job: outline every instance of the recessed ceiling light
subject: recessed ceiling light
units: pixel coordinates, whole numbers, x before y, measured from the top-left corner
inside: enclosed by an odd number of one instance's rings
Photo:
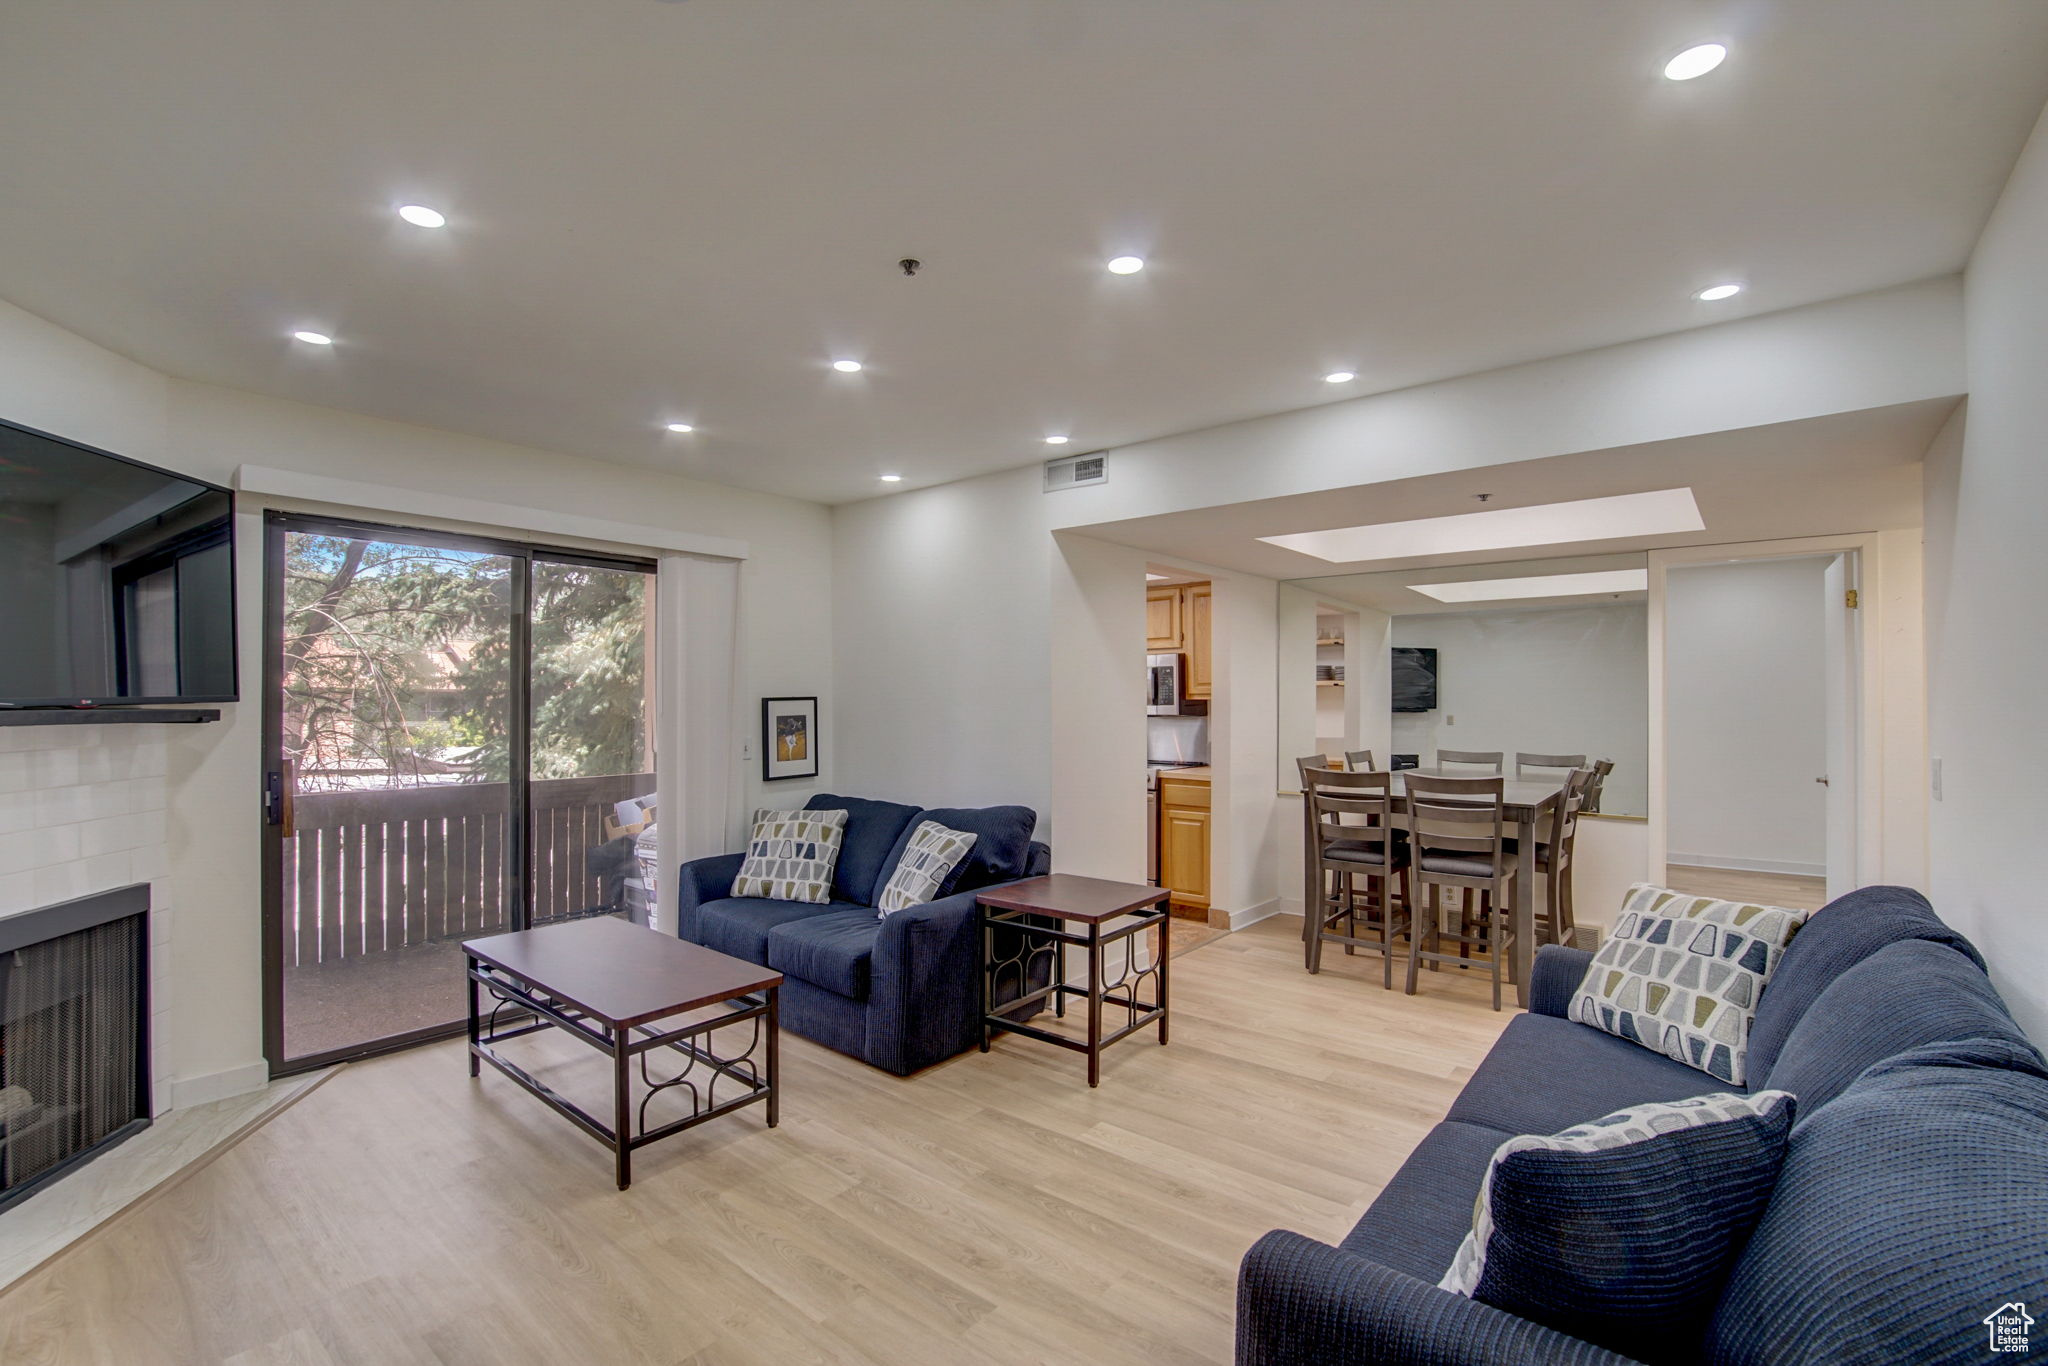
[[[692,424],[681,422],[666,423],[666,430],[672,433],[687,434],[695,430]]]
[[[1718,67],[1728,54],[1725,46],[1717,43],[1707,43],[1688,48],[1669,60],[1662,71],[1665,77],[1674,81],[1690,80],[1708,73]]]
[[[1698,291],[1694,297],[1701,301],[1713,302],[1733,297],[1742,292],[1743,285],[1731,282],[1716,285]]]
[[[901,481],[903,477],[899,474],[893,473],[885,473],[878,476],[879,480],[883,482],[895,483]]]
[[[1257,538],[1270,544],[1336,563],[1345,563],[1700,531],[1705,527],[1689,487],[1667,490]]]
[[[1406,585],[1413,591],[1443,602],[1452,603],[1607,594],[1646,591],[1648,586],[1647,569],[1634,569],[1513,578]]]
[[[851,374],[861,372],[864,365],[859,361],[848,359],[843,359],[832,362],[832,368],[838,372]]]
[[[414,204],[401,205],[397,210],[398,215],[408,223],[425,228],[437,228],[445,226],[447,220],[444,214],[430,207]]]
[[[326,334],[309,330],[296,330],[291,335],[296,340],[310,345],[321,346],[329,346],[333,344],[333,338]]]
[[[1350,382],[1356,379],[1355,372],[1339,370],[1325,375],[1324,382],[1332,384],[1341,384]]]
[[[1148,582],[1164,581],[1170,577],[1166,574],[1147,571],[1146,578]]]
[[[1121,275],[1135,274],[1143,270],[1146,264],[1143,258],[1135,256],[1119,256],[1106,262],[1106,269],[1111,273]]]
[[[1063,434],[1044,437],[1045,444],[1054,445],[1061,445],[1068,444],[1071,439]]]

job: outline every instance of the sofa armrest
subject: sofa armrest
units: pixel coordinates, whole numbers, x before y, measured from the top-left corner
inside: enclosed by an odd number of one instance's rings
[[[869,1061],[902,1076],[958,1053],[978,1037],[979,992],[976,893],[970,890],[886,915],[871,959]],[[888,1054],[876,1057],[878,1041]]]
[[[682,864],[679,871],[676,900],[678,914],[677,931],[679,937],[690,942],[698,942],[696,911],[701,905],[729,897],[735,880],[745,858],[743,852],[693,860]]]
[[[1571,999],[1576,992],[1594,955],[1591,951],[1576,949],[1558,945],[1544,945],[1538,949],[1530,972],[1529,1012],[1567,1019]]]
[[[1239,1273],[1236,1366],[1329,1366],[1334,1363],[1380,1366],[1632,1366],[1628,1358],[1481,1302],[1448,1292],[1375,1262],[1287,1231],[1273,1231],[1257,1242],[1245,1256]]]

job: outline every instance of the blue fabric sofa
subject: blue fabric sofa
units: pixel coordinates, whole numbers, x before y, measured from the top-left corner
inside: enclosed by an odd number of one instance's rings
[[[779,1018],[784,1028],[901,1076],[943,1060],[978,1043],[979,946],[975,941],[977,891],[1050,871],[1050,850],[1032,839],[1037,814],[1023,806],[924,809],[899,803],[819,793],[806,803],[807,809],[849,812],[829,903],[815,904],[730,896],[744,855],[732,854],[685,862],[678,877],[678,936],[784,973]],[[917,823],[925,817],[978,836],[975,844],[934,901],[880,918],[873,907]]]
[[[1657,1361],[1730,1363],[1973,1362],[1986,1359],[1985,1316],[2012,1302],[2048,1305],[2048,1065],[2022,1035],[1987,979],[1978,952],[1910,889],[1874,886],[1833,901],[1799,930],[1757,1006],[1748,1058],[1751,1090],[1786,1089],[1798,1097],[1797,1123],[1770,1204],[1735,1265],[1703,1341],[1677,1342]],[[1451,1108],[1338,1247],[1279,1230],[1253,1245],[1239,1271],[1237,1361],[1243,1366],[1346,1363],[1625,1363],[1607,1349],[1436,1287],[1470,1225],[1475,1197],[1491,1153],[1513,1134],[1554,1132],[1630,1105],[1727,1090],[1710,1076],[1565,1017],[1591,954],[1551,945],[1534,962],[1529,1012],[1513,1020]]]

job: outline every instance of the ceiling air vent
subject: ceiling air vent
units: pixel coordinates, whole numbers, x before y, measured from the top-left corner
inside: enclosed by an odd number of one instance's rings
[[[1047,461],[1045,465],[1045,491],[1055,491],[1090,485],[1098,485],[1106,482],[1106,456],[1101,454],[1068,457]]]

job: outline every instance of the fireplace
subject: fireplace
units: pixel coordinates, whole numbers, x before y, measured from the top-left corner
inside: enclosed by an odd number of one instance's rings
[[[147,1126],[151,1115],[149,1063],[149,889],[139,884],[0,919],[0,1211]]]

